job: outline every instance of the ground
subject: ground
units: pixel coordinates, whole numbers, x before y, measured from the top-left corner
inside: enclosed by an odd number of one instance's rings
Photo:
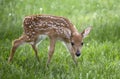
[[[0,79],[54,79],[120,79],[120,41],[120,0],[0,0]],[[17,38],[21,35],[23,31],[22,24],[24,17],[29,15],[33,15],[35,14],[48,14],[65,17],[71,20],[71,21],[81,33],[83,29],[84,29],[89,26],[92,26],[92,30],[90,34],[87,38],[84,39],[84,45],[82,49],[82,54],[81,56],[77,58],[78,63],[78,67],[74,64],[69,52],[67,51],[62,43],[58,41],[56,45],[55,52],[49,67],[50,68],[46,69],[46,65],[47,57],[48,53],[49,39],[45,39],[38,47],[40,61],[39,63],[35,57],[34,52],[29,44],[25,44],[18,48],[16,52],[13,60],[12,63],[8,64],[8,62],[7,62],[12,44],[12,41]]]

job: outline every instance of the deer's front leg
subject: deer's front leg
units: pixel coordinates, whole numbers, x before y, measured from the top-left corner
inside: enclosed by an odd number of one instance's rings
[[[74,51],[72,46],[71,43],[66,43],[66,45],[70,53],[75,64],[77,65],[77,60],[76,60]]]
[[[54,52],[56,40],[55,38],[50,38],[50,45],[48,55],[47,66],[47,68],[49,64]]]

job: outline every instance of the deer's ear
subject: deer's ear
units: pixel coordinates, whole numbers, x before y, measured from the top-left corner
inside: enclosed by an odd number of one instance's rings
[[[91,27],[89,27],[85,29],[81,34],[83,37],[84,38],[90,33],[91,29]]]

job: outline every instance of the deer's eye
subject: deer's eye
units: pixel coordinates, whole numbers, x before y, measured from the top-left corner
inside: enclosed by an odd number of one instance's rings
[[[83,43],[82,41],[81,45],[85,44]]]
[[[74,44],[72,41],[71,43],[72,47]]]

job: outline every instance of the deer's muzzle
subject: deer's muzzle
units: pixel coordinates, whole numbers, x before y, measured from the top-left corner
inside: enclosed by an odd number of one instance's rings
[[[77,50],[76,55],[77,57],[81,55],[81,54],[79,50]]]

